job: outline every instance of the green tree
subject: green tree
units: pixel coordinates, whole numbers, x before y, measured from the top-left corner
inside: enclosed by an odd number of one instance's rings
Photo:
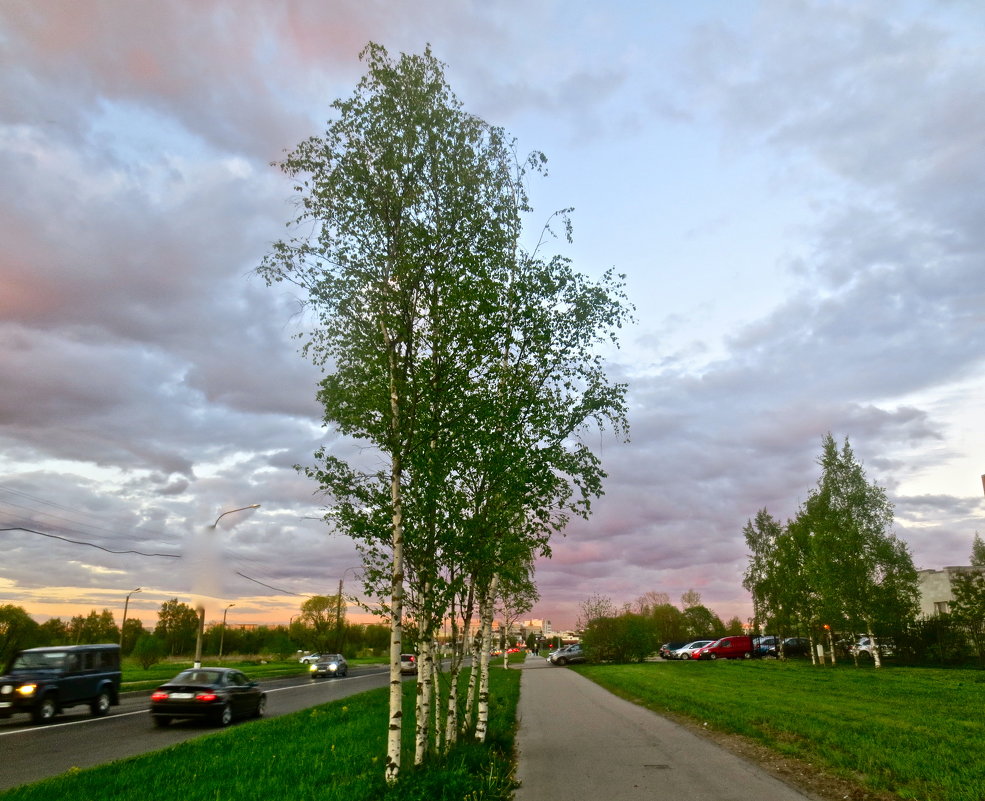
[[[950,605],[951,616],[958,625],[964,629],[975,649],[981,664],[985,666],[985,557],[985,545],[977,531],[974,536],[970,559],[972,567],[951,575],[951,586],[954,597]]]
[[[3,669],[16,651],[35,645],[40,638],[41,634],[40,627],[22,607],[9,604],[0,605],[0,670]]]
[[[300,619],[310,627],[313,633],[313,648],[317,651],[328,651],[338,639],[338,629],[344,622],[345,603],[339,595],[330,596],[313,596],[302,602],[301,607]]]
[[[784,533],[782,526],[763,508],[757,514],[754,520],[749,520],[743,530],[743,535],[750,552],[749,563],[743,579],[743,587],[752,594],[754,616],[754,629],[759,632],[783,619],[784,615],[786,588],[793,578],[779,562],[780,553],[779,542]]]
[[[133,656],[145,671],[162,660],[165,652],[165,648],[162,642],[155,636],[144,633],[140,635],[135,644],[132,653]]]
[[[174,598],[163,603],[158,613],[158,621],[154,631],[154,636],[162,642],[167,652],[172,655],[189,653],[195,643],[199,625],[199,615],[191,606]]]
[[[810,493],[803,509],[804,518],[813,535],[812,568],[818,577],[820,623],[845,626],[852,631],[864,630],[870,637],[899,627],[900,623],[914,619],[917,608],[917,575],[907,548],[892,532],[893,508],[884,489],[868,481],[846,438],[840,450],[829,433],[824,439],[820,463],[822,472],[817,485]],[[881,664],[877,648],[874,653],[876,667]]]
[[[68,625],[68,634],[72,643],[79,644],[118,642],[120,635],[119,629],[116,625],[112,612],[105,608],[100,614],[93,610],[86,616],[79,615],[72,618]]]
[[[970,560],[972,566],[981,567],[985,567],[985,542],[976,530],[974,537]]]
[[[51,618],[40,625],[40,636],[41,640],[39,644],[44,645],[60,645],[70,643],[68,628],[64,621],[57,617]]]
[[[594,662],[607,662],[620,663],[641,662],[654,653],[659,647],[659,641],[652,618],[631,612],[625,612],[615,616],[594,618],[583,632],[582,642],[588,658]]]
[[[145,629],[141,620],[137,618],[132,618],[128,617],[124,624],[121,640],[123,644],[125,654],[131,654],[138,638],[146,633]]]
[[[672,642],[685,640],[688,635],[688,623],[682,611],[668,601],[657,605],[651,609],[649,615],[654,622],[655,630],[661,642]]]
[[[690,606],[683,611],[683,617],[685,624],[686,637],[683,639],[692,640],[704,637],[718,638],[725,634],[725,626],[720,617],[705,606],[700,604]]]
[[[386,778],[391,783],[398,774],[402,722],[399,665],[407,613],[420,634],[419,646],[427,652],[452,602],[466,618],[478,607],[488,620],[498,578],[496,565],[527,562],[567,520],[567,513],[587,514],[591,498],[601,493],[601,463],[576,435],[582,426],[609,421],[624,431],[624,387],[607,383],[593,345],[611,338],[627,315],[621,281],[608,272],[599,283],[585,280],[562,258],[544,260],[519,248],[526,170],[542,168],[540,153],[520,160],[503,132],[464,112],[445,81],[443,67],[429,52],[392,61],[382,47],[371,43],[361,54],[369,69],[351,99],[334,102],[336,117],[323,136],[304,141],[280,166],[294,181],[302,200],[296,224],[309,233],[277,244],[258,270],[269,283],[289,281],[302,289],[317,321],[302,350],[320,366],[332,368],[319,387],[327,425],[378,450],[384,469],[367,474],[320,449],[316,467],[305,469],[333,499],[328,521],[360,542],[366,582],[378,592],[390,622],[391,695]],[[424,669],[417,679],[425,695],[432,671]],[[482,691],[476,735],[481,737]]]

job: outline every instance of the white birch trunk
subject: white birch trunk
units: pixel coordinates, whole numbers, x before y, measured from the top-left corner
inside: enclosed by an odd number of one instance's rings
[[[471,655],[472,659],[465,706],[460,728],[461,733],[464,734],[472,724],[475,718],[476,699],[478,691],[479,668],[481,660],[482,647],[481,624],[480,625],[480,636],[471,641]]]
[[[874,667],[878,669],[882,666],[880,649],[877,641],[872,631],[871,622],[867,621],[867,634],[870,639],[874,663]]]
[[[422,637],[419,646],[419,659],[417,681],[415,743],[414,765],[423,764],[428,748],[431,699],[433,690],[433,654],[432,645],[428,637]]]
[[[391,622],[389,701],[389,720],[385,777],[387,784],[395,783],[399,774],[401,759],[402,705],[402,685],[400,663],[402,648],[402,626],[404,595],[402,499],[402,462],[400,454],[391,454],[392,545],[393,549],[391,584]],[[391,411],[393,419],[391,425],[395,433],[399,431],[400,409],[399,397],[393,378],[393,356],[391,352]]]
[[[478,700],[475,739],[481,742],[485,742],[488,725],[489,709],[489,653],[491,646],[493,608],[499,579],[498,575],[491,580],[487,596],[481,606],[482,630],[478,686]]]

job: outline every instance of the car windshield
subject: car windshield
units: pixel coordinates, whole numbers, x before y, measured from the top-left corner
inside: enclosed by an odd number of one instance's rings
[[[181,672],[171,683],[197,684],[208,685],[219,683],[221,674],[217,671],[212,671],[197,669],[193,669]]]
[[[18,655],[13,662],[11,668],[13,670],[52,669],[63,668],[67,654],[64,652],[29,652]]]

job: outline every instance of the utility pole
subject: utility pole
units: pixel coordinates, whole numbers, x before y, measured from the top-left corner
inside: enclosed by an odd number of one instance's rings
[[[124,644],[124,639],[125,625],[127,618],[128,603],[132,594],[140,592],[142,588],[138,587],[126,595],[126,597],[123,614],[120,631],[120,647],[122,652]]]

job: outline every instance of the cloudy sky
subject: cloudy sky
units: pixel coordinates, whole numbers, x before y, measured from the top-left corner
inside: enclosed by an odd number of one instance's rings
[[[692,587],[722,617],[751,614],[740,579],[747,560],[741,528],[764,505],[780,520],[792,516],[817,478],[822,435],[848,436],[869,477],[887,487],[896,506],[896,528],[921,568],[966,563],[975,531],[983,531],[985,454],[985,7],[977,0],[727,0],[699,3],[505,0],[169,2],[6,0],[0,14],[0,527],[34,530],[0,532],[0,602],[22,605],[38,620],[110,608],[119,616],[126,592],[141,586],[128,607],[149,626],[166,599],[203,600],[211,621],[231,602],[230,622],[286,622],[307,595],[355,589],[355,549],[321,522],[317,489],[293,470],[333,435],[322,428],[313,390],[319,374],[296,353],[297,301],[285,287],[267,288],[252,272],[292,214],[290,185],[269,163],[324,126],[332,100],[349,95],[363,71],[357,53],[372,39],[396,54],[432,47],[465,107],[549,157],[550,176],[533,186],[534,223],[573,205],[575,243],[562,249],[582,272],[623,271],[639,318],[610,357],[612,375],[630,384],[631,442],[597,436],[610,478],[592,520],[571,525],[536,574],[542,598],[533,613],[563,628],[575,624],[579,603],[595,592],[625,604],[647,591],[667,592],[673,601]]]

